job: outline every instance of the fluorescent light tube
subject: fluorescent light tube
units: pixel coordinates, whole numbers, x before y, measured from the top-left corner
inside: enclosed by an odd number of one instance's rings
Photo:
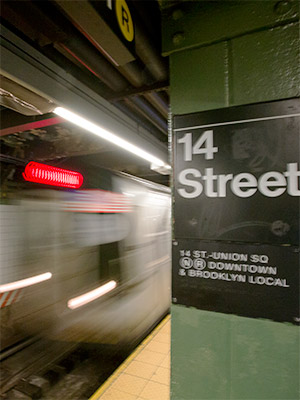
[[[0,293],[2,293],[26,287],[42,282],[51,278],[52,274],[48,272],[46,273],[29,278],[9,283],[1,285],[0,286]]]
[[[54,113],[82,128],[124,149],[158,166],[162,167],[171,168],[168,164],[149,153],[125,140],[120,137],[97,125],[62,107],[57,107],[54,109]]]

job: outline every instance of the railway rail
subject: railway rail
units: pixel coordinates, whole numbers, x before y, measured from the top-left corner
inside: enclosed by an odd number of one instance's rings
[[[37,338],[32,338],[3,353],[0,368],[0,377],[1,387],[0,398],[4,400],[33,400],[37,399],[52,400],[60,398],[65,400],[88,399],[99,386],[106,380],[125,358],[128,354],[115,346],[99,345],[87,345],[53,341]]]

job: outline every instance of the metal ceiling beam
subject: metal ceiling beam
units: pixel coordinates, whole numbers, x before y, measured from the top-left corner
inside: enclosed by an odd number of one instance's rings
[[[56,62],[62,60],[58,64],[72,73],[81,81],[110,101],[117,101],[128,95],[144,95],[144,88],[156,79],[166,76],[166,64],[141,28],[137,29],[137,49],[144,61],[149,62],[145,67],[140,60],[134,61],[121,66],[108,62],[112,61],[117,48],[124,46],[112,31],[109,34],[110,28],[96,10],[87,0],[68,2],[57,0],[48,9],[49,3],[28,2],[19,6],[17,2],[4,1],[4,14],[11,23],[22,30],[25,34],[42,46],[43,52]],[[151,103],[155,110],[147,116],[149,123],[153,121],[153,112],[158,112],[155,119],[159,119],[162,115],[167,120],[167,104],[162,104],[159,98],[153,94],[147,96],[147,100]],[[134,111],[144,116],[148,108],[137,106]],[[105,57],[101,54],[103,52],[99,43],[106,43]],[[127,60],[125,52],[121,58],[123,63]],[[111,91],[117,92],[115,98],[107,98],[112,96]],[[70,62],[76,66],[70,69]],[[106,28],[102,33],[102,23]],[[68,14],[68,18],[64,17],[64,13]],[[112,55],[109,54],[111,44]],[[38,30],[35,24],[38,20]],[[138,91],[133,89],[133,85]],[[167,128],[164,133],[167,134]]]
[[[147,93],[164,91],[169,89],[169,81],[165,81],[156,83],[151,85],[147,85],[134,89],[129,89],[112,96],[107,97],[108,102],[109,101],[119,101],[132,96],[139,95],[143,95]]]
[[[126,64],[134,60],[135,58],[112,30],[104,19],[100,16],[92,5],[86,0],[76,0],[68,1],[54,0],[69,17],[71,20],[79,29],[98,49],[102,54],[106,56],[117,66]]]
[[[147,92],[149,93],[144,93],[144,97],[148,100],[148,102],[154,106],[166,120],[168,119],[169,107],[168,103],[165,100],[160,94],[159,92]]]

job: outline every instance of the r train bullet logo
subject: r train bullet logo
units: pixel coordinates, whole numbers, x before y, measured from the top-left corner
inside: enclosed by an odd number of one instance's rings
[[[128,42],[132,42],[134,38],[134,26],[131,14],[128,6],[125,0],[116,0],[116,13],[118,24],[122,33],[124,37]]]

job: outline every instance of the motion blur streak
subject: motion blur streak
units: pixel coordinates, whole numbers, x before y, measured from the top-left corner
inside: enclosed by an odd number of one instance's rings
[[[72,299],[68,301],[68,307],[71,309],[75,309],[84,305],[98,298],[112,290],[116,287],[116,282],[112,280],[113,281],[110,281],[106,284],[101,286],[96,289],[86,293],[85,294]]]
[[[79,116],[68,110],[61,107],[56,107],[53,112],[58,115],[92,133],[93,133],[102,138],[109,141],[114,144],[158,166],[165,167],[170,167],[161,160],[140,148],[132,144],[118,136],[95,124]]]
[[[29,278],[13,282],[6,284],[0,285],[0,293],[2,293],[26,287],[45,281],[51,278],[52,274],[48,272],[46,273]]]
[[[126,346],[139,341],[156,322],[169,310],[171,293],[171,191],[167,187],[119,172],[115,172],[98,168],[87,170],[84,174],[86,181],[84,189],[74,190],[28,184],[22,179],[23,165],[15,165],[16,173],[1,186],[6,196],[5,203],[0,201],[0,286],[1,290],[0,297],[0,327],[1,349],[9,348],[24,338],[37,335],[56,341]],[[50,280],[18,289],[20,283],[31,284],[26,278],[36,277],[47,272]],[[3,165],[6,172],[10,163]],[[6,285],[15,282],[14,288]],[[4,164],[1,159],[0,166]]]

